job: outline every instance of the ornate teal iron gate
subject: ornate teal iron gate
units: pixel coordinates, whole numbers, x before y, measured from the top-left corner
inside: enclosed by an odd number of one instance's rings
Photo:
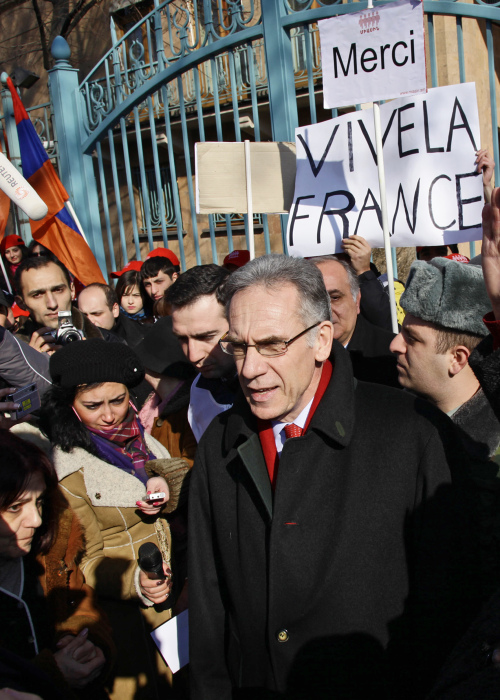
[[[112,47],[80,85],[69,61],[69,50],[63,39],[54,43],[53,54],[57,61],[50,74],[50,88],[61,175],[102,268],[115,269],[158,243],[175,249],[184,267],[211,261],[219,262],[230,249],[247,246],[248,222],[245,215],[197,216],[195,210],[194,143],[198,141],[268,140],[293,141],[296,125],[319,122],[337,114],[322,107],[322,78],[317,19],[366,8],[366,2],[341,2],[326,0],[151,0],[151,11],[137,24],[124,32],[119,16],[111,19]],[[482,145],[493,150],[499,182],[498,122],[496,100],[499,2],[457,2],[446,0],[424,0],[429,87],[473,80],[477,83],[481,115]],[[255,219],[257,253],[283,249],[286,217],[262,216]]]

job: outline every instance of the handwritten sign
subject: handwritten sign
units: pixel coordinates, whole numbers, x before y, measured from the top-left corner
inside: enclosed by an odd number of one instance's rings
[[[480,146],[479,123],[475,85],[471,83],[432,89],[424,96],[394,100],[381,106],[381,117],[391,246],[439,245],[481,239],[482,179],[475,169],[475,153]],[[372,110],[363,110],[296,130],[297,169],[294,199],[290,212],[287,237],[289,254],[300,256],[312,256],[340,252],[342,238],[356,234],[363,236],[374,247],[382,247],[383,241],[376,152],[374,141]]]
[[[333,108],[409,95],[426,93],[426,75],[424,42],[423,3],[418,0],[399,0],[376,8],[337,16],[318,22],[320,35],[323,72],[324,102],[325,108]]]

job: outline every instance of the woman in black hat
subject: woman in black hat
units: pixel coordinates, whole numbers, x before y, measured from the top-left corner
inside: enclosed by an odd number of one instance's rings
[[[188,470],[183,460],[171,459],[167,450],[143,430],[128,391],[143,379],[144,371],[135,353],[126,344],[108,343],[98,338],[68,344],[52,356],[49,364],[53,385],[44,398],[40,426],[52,443],[54,462],[61,488],[84,528],[86,545],[81,567],[88,583],[96,590],[112,624],[118,653],[112,697],[121,699],[169,697],[172,675],[160,657],[156,676],[151,673],[151,641],[146,633],[171,617],[173,599],[171,571],[171,535],[166,515],[178,506],[183,479]],[[162,554],[165,578],[152,580],[137,567],[138,549],[144,542],[154,542]],[[147,492],[165,493],[164,497],[154,502],[147,498]]]

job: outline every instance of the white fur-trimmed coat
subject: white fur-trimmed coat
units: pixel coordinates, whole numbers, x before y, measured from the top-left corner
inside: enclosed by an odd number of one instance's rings
[[[68,454],[57,447],[52,450],[47,440],[36,427],[24,422],[13,429],[19,436],[34,442],[51,456],[57,472],[61,489],[81,523],[85,536],[85,550],[81,564],[87,583],[93,587],[101,598],[124,599],[139,598],[144,605],[149,606],[150,602],[141,595],[138,586],[138,573],[137,560],[139,545],[150,540],[159,546],[166,564],[170,564],[171,539],[169,526],[164,514],[153,517],[144,516],[135,504],[145,496],[145,486],[136,476],[108,463],[80,448],[75,448]],[[164,464],[170,456],[167,450],[150,435],[145,434],[146,443],[150,451]],[[168,473],[161,473],[165,478],[169,481]]]
[[[139,692],[147,692],[147,697],[156,700],[170,697],[172,674],[158,653],[152,653],[149,632],[171,618],[172,612],[166,605],[154,606],[141,595],[138,585],[139,570],[137,565],[138,549],[143,542],[152,541],[159,547],[166,562],[170,564],[171,536],[166,514],[172,511],[185,496],[186,477],[189,473],[188,464],[183,460],[170,458],[168,451],[150,435],[145,434],[147,446],[158,459],[147,462],[146,469],[147,473],[163,476],[167,481],[170,493],[169,503],[160,516],[148,517],[141,513],[135,504],[145,496],[145,487],[139,479],[77,447],[67,454],[58,448],[52,450],[49,442],[38,429],[28,423],[23,423],[12,428],[18,435],[35,443],[53,459],[62,490],[81,523],[85,539],[85,550],[80,565],[88,584],[95,589],[112,626],[118,653],[113,675],[112,700],[133,700]]]

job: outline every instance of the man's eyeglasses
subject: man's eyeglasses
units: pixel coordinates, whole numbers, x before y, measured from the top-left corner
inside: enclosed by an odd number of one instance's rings
[[[275,340],[254,344],[247,344],[243,342],[238,342],[225,339],[228,334],[227,331],[218,342],[220,347],[225,353],[239,358],[245,356],[249,347],[254,347],[260,355],[267,357],[273,357],[283,355],[287,352],[289,345],[320,324],[319,320],[318,322],[307,328],[288,341]]]

